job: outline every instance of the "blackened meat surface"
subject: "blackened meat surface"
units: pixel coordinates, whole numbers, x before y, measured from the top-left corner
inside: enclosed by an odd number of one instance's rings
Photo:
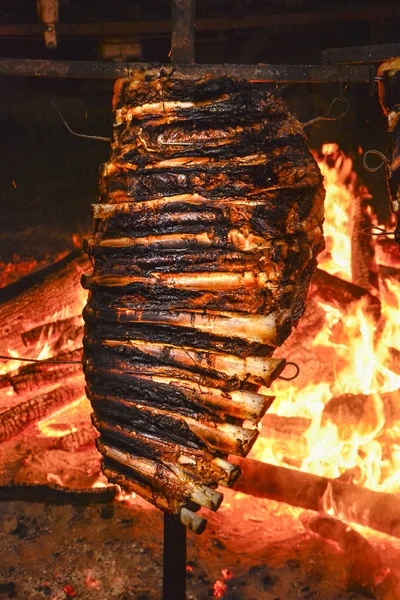
[[[203,518],[187,510],[195,504],[216,510],[223,498],[215,489],[219,484],[232,485],[239,469],[227,461],[229,454],[247,455],[258,434],[256,426],[274,398],[258,393],[259,386],[267,387],[282,372],[286,361],[272,357],[273,350],[284,341],[304,311],[309,284],[323,240],[322,231],[324,190],[320,173],[307,145],[301,126],[280,98],[246,82],[223,77],[191,82],[154,69],[117,82],[113,101],[114,131],[110,161],[102,167],[99,204],[93,206],[94,234],[84,246],[94,262],[94,273],[83,277],[83,285],[90,290],[85,313],[84,365],[88,395],[94,409],[93,422],[101,434],[97,447],[104,456],[103,470],[109,478],[168,512],[180,514],[183,521],[196,532],[204,528]]]
[[[396,57],[382,64],[378,70],[379,82],[378,88],[381,105],[387,119],[388,123],[389,144],[390,160],[386,167],[388,189],[391,202],[391,209],[396,219],[396,225],[394,233],[395,241],[400,245],[400,58]]]

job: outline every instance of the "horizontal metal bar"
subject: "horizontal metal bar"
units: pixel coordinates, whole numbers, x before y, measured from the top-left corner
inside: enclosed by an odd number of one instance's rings
[[[322,60],[324,64],[354,64],[381,63],[395,56],[400,56],[400,43],[392,43],[390,44],[349,47],[326,49],[322,51]]]
[[[111,80],[131,76],[136,73],[161,69],[183,79],[198,78],[206,76],[229,76],[258,82],[301,83],[370,83],[376,73],[374,67],[365,65],[358,66],[336,65],[239,65],[229,64],[207,65],[200,64],[184,65],[159,65],[140,63],[126,63],[91,61],[58,61],[27,59],[0,59],[0,75],[12,76],[93,79],[107,79]]]
[[[374,6],[366,4],[307,12],[294,12],[284,11],[277,13],[249,13],[236,17],[225,16],[212,18],[201,18],[196,20],[196,32],[263,29],[272,31],[278,26],[302,28],[317,25],[324,23],[330,25],[334,23],[357,22],[373,22],[379,20],[394,20],[400,18],[400,6],[395,4],[386,4]],[[123,35],[131,36],[137,34],[151,35],[158,34],[168,34],[171,30],[170,20],[158,20],[149,21],[115,22],[95,22],[65,23],[61,22],[57,24],[57,34],[61,37],[100,37],[112,35]],[[43,32],[43,24],[18,24],[0,23],[0,36],[41,36]]]

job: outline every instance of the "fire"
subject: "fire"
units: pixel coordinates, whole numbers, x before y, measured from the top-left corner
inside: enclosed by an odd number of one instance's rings
[[[324,381],[312,379],[305,384],[275,382],[273,389],[276,399],[270,411],[282,417],[294,418],[305,426],[301,436],[294,431],[289,439],[282,442],[272,442],[267,435],[260,438],[252,454],[261,460],[332,478],[347,475],[355,483],[380,491],[398,492],[400,484],[400,421],[391,421],[386,412],[384,395],[400,389],[400,376],[388,369],[389,347],[396,347],[399,316],[400,280],[385,277],[380,283],[381,318],[372,315],[365,299],[352,303],[346,312],[319,301],[325,320],[325,325],[314,338],[311,349],[316,359],[331,365],[333,376]],[[357,197],[368,198],[368,192],[359,182],[353,168],[352,160],[341,152],[336,144],[325,144],[318,159],[326,189],[326,220],[324,225],[327,249],[320,258],[320,268],[351,283],[351,211]],[[399,402],[399,396],[394,396],[394,402]]]

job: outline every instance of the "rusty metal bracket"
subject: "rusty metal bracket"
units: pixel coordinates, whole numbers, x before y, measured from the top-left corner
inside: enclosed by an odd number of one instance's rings
[[[56,27],[59,17],[59,9],[58,0],[37,0],[37,13],[45,28],[44,31],[44,39],[46,48],[51,49],[55,48],[57,44]]]

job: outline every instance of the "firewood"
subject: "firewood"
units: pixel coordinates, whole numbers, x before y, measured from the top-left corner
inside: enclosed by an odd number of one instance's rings
[[[352,282],[357,285],[369,291],[379,291],[377,266],[375,259],[373,238],[365,234],[363,230],[373,225],[369,208],[369,203],[368,198],[360,196],[356,196],[351,205],[351,262]]]
[[[3,355],[8,350],[20,356],[24,356],[28,349],[22,336],[33,329],[49,324],[56,320],[57,314],[61,320],[67,313],[69,318],[80,315],[86,294],[81,290],[80,279],[83,272],[91,270],[90,262],[80,251],[76,250],[61,260],[37,272],[31,274],[0,290],[0,348],[4,350]]]
[[[98,433],[93,426],[89,425],[86,427],[80,428],[76,431],[70,433],[58,439],[53,447],[67,452],[74,453],[79,451],[85,448],[89,445],[94,444],[94,440],[98,437]]]
[[[380,316],[381,308],[381,304],[379,299],[364,288],[354,283],[348,282],[323,270],[318,268],[314,274],[311,282],[310,297],[315,298],[340,309],[346,311],[352,303],[364,298],[366,301],[366,307],[368,311],[377,318]]]
[[[400,497],[391,494],[373,491],[356,485],[274,465],[268,464],[252,459],[231,458],[233,462],[239,465],[242,471],[242,475],[233,486],[235,490],[258,497],[267,498],[315,511],[320,511],[325,506],[328,493],[330,506],[341,519],[359,524],[396,537],[400,537]]]
[[[382,264],[398,267],[399,263],[399,247],[393,238],[382,236],[378,238],[376,244],[376,255],[378,263],[384,263]]]
[[[378,552],[370,545],[368,541],[346,523],[334,517],[325,515],[320,515],[309,518],[303,516],[302,520],[307,530],[327,540],[335,542],[344,554],[346,559],[348,575],[347,588],[349,592],[353,591],[357,592],[362,590],[366,595],[383,600],[391,598],[395,600],[399,595],[388,595],[400,590],[400,586],[398,578],[392,574],[390,568],[384,564]]]
[[[28,363],[15,370],[0,376],[0,389],[8,387],[12,387],[15,393],[19,395],[23,395],[32,393],[61,382],[72,375],[81,373],[82,369],[80,362],[82,355],[82,348],[57,355],[54,360],[65,362],[66,364],[62,364],[47,362]],[[69,361],[77,361],[77,364],[70,364]]]
[[[22,334],[22,339],[26,348],[25,355],[30,356],[45,343],[53,356],[64,348],[70,348],[73,343],[73,348],[80,346],[83,334],[83,323],[81,315],[77,315],[67,319],[63,319],[36,327]]]
[[[76,400],[85,395],[85,389],[83,377],[79,376],[65,380],[62,385],[48,392],[21,403],[1,414],[0,415],[0,442],[10,439],[25,429],[31,424],[51,414],[60,408]]]
[[[311,424],[311,419],[304,417],[296,417],[298,416],[289,417],[272,413],[267,413],[264,417],[262,423],[262,431],[264,436],[268,438],[280,439],[284,440],[291,439],[296,439],[307,431]]]
[[[393,372],[397,374],[398,375],[400,375],[400,351],[394,348],[388,346],[387,351],[386,364],[385,366]]]
[[[359,435],[364,430],[373,430],[377,425],[377,419],[384,419],[382,426],[390,427],[400,420],[400,390],[378,394],[362,395],[364,394],[346,394],[330,399],[325,406],[322,415],[322,425],[326,424],[328,420],[338,426],[339,433],[343,440],[351,437],[356,429]]]
[[[388,279],[393,279],[398,282],[400,282],[400,270],[399,266],[400,260],[400,254],[397,262],[397,266],[390,266],[383,264],[378,264],[378,270],[379,274],[382,278],[383,279],[390,278]]]

